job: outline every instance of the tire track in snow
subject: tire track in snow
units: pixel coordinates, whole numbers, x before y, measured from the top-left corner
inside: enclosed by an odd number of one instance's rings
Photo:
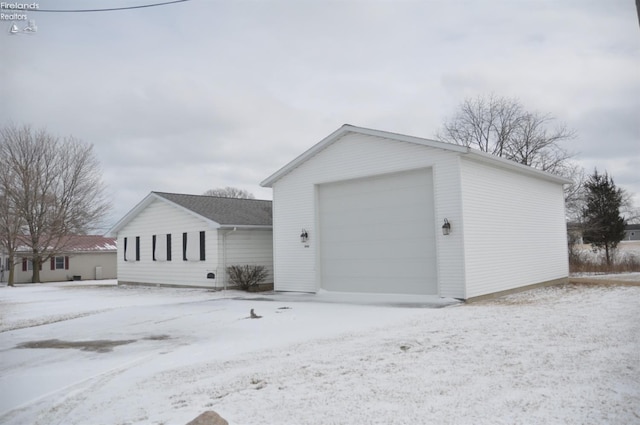
[[[18,321],[12,324],[2,325],[0,333],[16,330],[24,329],[41,326],[54,323],[66,321],[98,314],[113,310],[115,309],[103,309],[101,310],[97,310],[75,314],[71,314],[47,316],[46,317],[33,320]]]
[[[86,378],[80,380],[37,397],[0,414],[0,423],[5,423],[10,420],[16,420],[22,413],[32,411],[34,405],[42,406],[36,409],[41,412],[34,425],[42,424],[63,423],[67,416],[76,406],[87,398],[94,388],[101,386],[110,380],[124,372],[146,361],[157,354],[155,352],[124,363],[120,365]],[[62,396],[56,397],[62,393]]]

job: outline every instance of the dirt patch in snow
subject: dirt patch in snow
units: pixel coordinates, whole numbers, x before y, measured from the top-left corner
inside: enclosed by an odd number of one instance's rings
[[[67,349],[72,348],[79,349],[83,351],[90,351],[100,353],[104,353],[112,351],[114,347],[128,344],[138,341],[134,339],[130,340],[97,340],[75,341],[65,341],[57,339],[49,339],[51,340],[31,341],[23,343],[16,346],[16,348],[48,349]],[[142,339],[156,341],[169,339],[169,335],[153,335]]]

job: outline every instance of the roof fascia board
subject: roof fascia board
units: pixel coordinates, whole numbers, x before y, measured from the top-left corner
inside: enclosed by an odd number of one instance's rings
[[[465,155],[468,159],[515,171],[560,184],[569,184],[573,183],[572,180],[562,177],[525,165],[480,151],[469,149]]]
[[[353,126],[346,124],[342,127],[347,127],[352,132],[378,137],[407,142],[440,149],[462,153],[465,153],[470,149],[464,146],[423,138],[384,131]]]
[[[272,187],[272,184],[316,154],[348,133],[355,133],[411,143],[451,151],[462,153],[469,151],[467,147],[437,141],[394,133],[355,126],[348,124],[344,125],[317,143],[260,183],[261,187]]]
[[[221,225],[218,227],[222,230],[235,229],[235,228],[240,229],[271,229],[274,227],[271,225],[238,225],[224,224],[226,225]]]

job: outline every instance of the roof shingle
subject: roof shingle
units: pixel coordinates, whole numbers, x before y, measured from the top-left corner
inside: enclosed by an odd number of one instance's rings
[[[194,212],[221,225],[272,226],[272,202],[267,200],[241,199],[199,195],[180,194],[160,192],[153,192],[154,194]]]

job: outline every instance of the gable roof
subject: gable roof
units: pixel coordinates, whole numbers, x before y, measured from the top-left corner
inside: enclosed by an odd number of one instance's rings
[[[570,180],[518,163],[467,147],[439,141],[366,128],[354,126],[349,124],[345,124],[287,164],[259,184],[264,187],[270,187],[278,180],[317,154],[349,133],[354,133],[411,143],[458,153],[467,156],[471,159],[492,164],[499,167],[515,170],[519,172],[561,184],[571,184]]]
[[[211,196],[157,192],[153,191],[148,195],[109,230],[108,234],[115,235],[136,216],[151,203],[157,200],[165,202],[206,221],[215,228],[224,227],[259,227],[268,228],[272,227],[272,202],[267,200],[242,199]]]

